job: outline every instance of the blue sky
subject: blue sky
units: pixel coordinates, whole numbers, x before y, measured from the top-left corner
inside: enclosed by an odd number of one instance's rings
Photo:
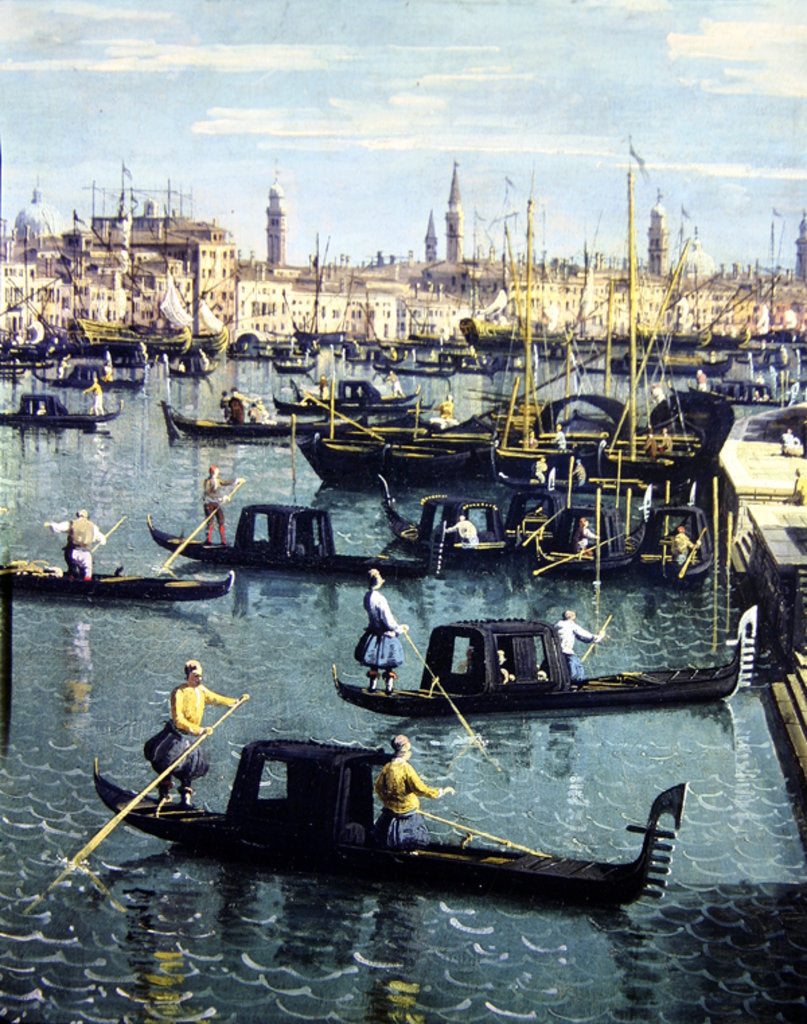
[[[107,212],[125,164],[138,191],[174,189],[192,195],[194,215],[229,226],[242,253],[265,258],[265,205],[275,174],[285,191],[289,213],[289,260],[303,263],[315,247],[362,263],[379,252],[422,259],[429,212],[434,211],[441,257],[445,253],[444,218],[454,160],[459,164],[467,256],[474,242],[501,250],[505,217],[523,247],[528,196],[535,197],[537,253],[580,258],[584,246],[620,257],[626,248],[626,179],[630,143],[646,164],[636,183],[637,235],[644,252],[650,210],[660,190],[674,241],[697,230],[704,248],[720,263],[770,263],[773,224],[775,263],[792,268],[799,222],[807,203],[807,5],[801,0],[501,0],[372,0],[337,2],[253,0],[0,0],[0,136],[3,159],[3,217],[11,223],[36,186],[65,215],[90,216],[92,182],[108,191]]]

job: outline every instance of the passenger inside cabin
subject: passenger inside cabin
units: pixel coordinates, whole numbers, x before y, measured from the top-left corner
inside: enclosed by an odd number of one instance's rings
[[[460,515],[457,523],[445,530],[446,534],[453,533],[457,533],[460,541],[460,547],[464,549],[471,549],[479,546],[479,539],[478,532],[474,524],[463,515]]]
[[[501,678],[501,682],[504,684],[514,681],[515,675],[511,672],[510,672],[506,663],[506,655],[503,649],[497,649],[497,655]]]
[[[670,454],[673,449],[673,442],[667,428],[665,426],[662,430],[662,434],[657,443],[657,450],[658,454]]]
[[[581,517],[578,522],[573,539],[573,549],[575,553],[582,555],[590,554],[589,548],[591,543],[598,539],[597,534],[590,528],[588,519],[585,517]]]

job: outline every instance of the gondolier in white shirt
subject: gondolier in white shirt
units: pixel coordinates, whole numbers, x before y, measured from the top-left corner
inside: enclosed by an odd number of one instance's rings
[[[91,548],[96,544],[106,545],[106,537],[95,524],[89,519],[87,510],[80,509],[73,520],[57,522],[45,522],[44,526],[51,529],[54,533],[67,533],[67,542],[64,549],[68,573],[72,577],[90,581],[93,574],[93,560]]]
[[[565,655],[569,669],[571,683],[581,682],[584,678],[584,672],[581,659],[575,654],[575,639],[588,643],[600,643],[603,634],[594,634],[579,625],[576,621],[576,613],[572,610],[566,610],[562,618],[554,626],[560,641],[561,651]],[[564,685],[561,689],[567,689]]]

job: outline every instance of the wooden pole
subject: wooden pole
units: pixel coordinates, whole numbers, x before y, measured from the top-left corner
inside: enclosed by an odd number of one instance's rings
[[[210,515],[206,516],[200,525],[182,542],[161,567],[160,572],[166,571],[173,562],[181,553],[194,537],[214,518],[217,510],[214,510]],[[219,504],[223,504],[230,501],[231,498],[242,485],[246,482],[244,479],[239,479],[230,494],[226,495]]]
[[[119,825],[150,791],[171,774],[181,762],[205,740],[231,714],[249,699],[249,695],[244,695],[234,704],[211,726],[203,730],[200,736],[166,769],[158,775],[95,834],[91,840],[69,861],[67,867],[54,882],[27,907],[24,913],[28,914],[41,900],[103,842],[106,837]]]
[[[596,491],[595,510],[595,520],[597,537],[600,538],[601,529],[602,507],[602,490],[598,487]],[[595,559],[595,586],[599,586],[601,581],[601,547],[599,543],[596,548]]]
[[[551,855],[527,847],[504,838],[493,835],[458,822],[452,821],[422,810],[422,807],[419,812],[425,818],[450,826],[458,831],[488,839],[498,844],[542,858],[549,858]]]
[[[473,731],[468,723],[442,685],[439,679],[433,672],[410,637],[408,631],[404,633],[419,660],[429,672],[432,678],[432,685],[436,687],[449,704],[459,720],[469,735],[471,742],[478,747],[485,757],[496,767],[497,771],[501,771],[500,766],[496,764],[487,752],[478,734]]]
[[[533,570],[533,577],[540,575],[549,569],[556,567],[576,558],[580,559],[584,557],[582,553],[575,552],[566,554],[559,557],[554,561],[536,570]],[[608,542],[606,541],[599,541],[595,547],[586,551],[592,551]]]
[[[603,637],[608,626],[612,620],[613,615],[609,615],[601,629],[599,631],[599,635]],[[583,654],[580,659],[581,663],[585,661],[587,657],[593,648],[594,644],[591,644],[586,650]]]
[[[126,520],[127,516],[124,515],[105,535],[105,539],[108,539],[111,534]],[[91,549],[91,553],[95,552],[100,544],[100,541]]]

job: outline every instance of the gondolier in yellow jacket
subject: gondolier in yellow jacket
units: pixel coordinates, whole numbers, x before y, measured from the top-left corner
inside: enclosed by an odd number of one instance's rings
[[[405,735],[396,735],[391,742],[394,753],[393,758],[385,764],[375,783],[375,791],[384,807],[375,824],[376,841],[387,848],[406,850],[427,845],[429,838],[428,827],[419,812],[420,806],[419,797],[438,798],[455,792],[453,787],[438,789],[424,783],[409,762],[412,752],[410,741]]]
[[[144,754],[157,772],[164,772],[204,731],[210,736],[212,729],[201,726],[206,704],[229,706],[237,703],[237,698],[226,697],[209,689],[202,684],[203,670],[199,661],[192,659],[185,664],[185,682],[172,691],[170,702],[172,721],[166,723],[162,730],[144,744]],[[172,773],[180,783],[181,805],[187,808],[191,808],[192,780],[203,776],[209,771],[209,763],[204,749],[200,745]],[[172,784],[170,776],[158,784],[158,791],[161,801],[168,800]]]

